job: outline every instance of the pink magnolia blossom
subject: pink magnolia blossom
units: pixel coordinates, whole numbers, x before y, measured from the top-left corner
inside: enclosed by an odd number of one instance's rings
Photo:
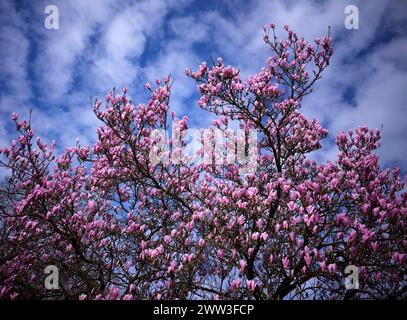
[[[331,273],[335,273],[336,271],[336,265],[334,262],[333,264],[329,264],[327,267],[328,271]]]
[[[240,260],[239,263],[240,267],[240,271],[242,274],[245,270],[247,265],[247,262],[244,260]]]
[[[256,287],[257,284],[256,284],[255,280],[246,280],[247,287],[250,291],[254,291]]]

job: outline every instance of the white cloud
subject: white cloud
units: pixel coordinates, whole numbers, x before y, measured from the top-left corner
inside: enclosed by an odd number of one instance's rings
[[[11,112],[16,105],[21,104],[25,104],[31,96],[31,90],[27,78],[27,58],[29,50],[29,43],[27,37],[25,36],[26,28],[23,21],[19,17],[15,7],[10,3],[6,1],[0,3],[0,12],[7,12],[7,14],[2,14],[2,19],[0,23],[0,72],[2,73],[3,83],[1,83],[2,89],[0,92],[0,104],[3,111]]]
[[[36,36],[35,40],[39,46],[36,62],[36,74],[39,78],[41,82],[41,93],[45,101],[50,101],[57,102],[64,99],[73,85],[75,67],[82,61],[86,62],[88,53],[86,49],[91,45],[91,37],[94,36],[100,26],[109,20],[115,9],[114,2],[110,0],[95,1],[61,1],[57,3],[59,9],[60,21],[60,25],[58,30],[48,30],[44,28],[35,28]],[[82,72],[87,70],[79,70]]]
[[[188,27],[193,21],[189,19],[182,19],[178,20],[174,20],[172,26],[176,31],[176,38],[169,41],[164,45],[160,51],[154,64],[148,64],[143,70],[143,74],[147,80],[151,82],[155,79],[159,79],[166,75],[170,75],[174,81],[172,85],[171,104],[171,111],[175,112],[177,116],[182,117],[184,113],[189,113],[193,110],[197,113],[202,115],[195,102],[191,103],[190,98],[195,95],[197,91],[194,82],[184,74],[185,68],[194,67],[200,63],[200,59],[193,49],[195,42],[203,38],[205,34],[204,27],[201,30],[193,33],[194,27]],[[190,33],[191,30],[191,35],[187,35],[188,40],[183,36]],[[195,28],[199,29],[195,23]]]

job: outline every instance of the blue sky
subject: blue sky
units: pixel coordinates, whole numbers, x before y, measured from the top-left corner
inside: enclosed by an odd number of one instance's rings
[[[74,145],[76,138],[80,138],[82,145],[94,143],[96,128],[99,124],[90,107],[89,96],[103,98],[111,87],[128,86],[132,99],[136,104],[146,102],[145,82],[171,74],[174,79],[171,110],[179,116],[188,115],[190,126],[197,128],[208,127],[211,117],[196,106],[197,92],[194,82],[182,74],[185,67],[196,68],[203,61],[221,56],[226,64],[231,64],[240,68],[243,76],[256,73],[264,64],[269,52],[261,38],[263,24],[275,23],[281,31],[284,24],[288,24],[299,34],[309,40],[325,34],[327,27],[331,25],[334,44],[334,54],[331,65],[326,71],[313,94],[305,98],[302,111],[309,117],[317,117],[329,130],[331,140],[339,131],[366,124],[371,128],[383,127],[383,145],[379,153],[385,165],[397,165],[405,171],[407,167],[407,104],[407,34],[407,1],[378,0],[362,1],[349,0],[305,1],[194,1],[188,0],[166,1],[62,0],[58,1],[0,0],[0,146],[8,143],[13,136],[9,118],[14,110],[26,116],[30,106],[33,110],[33,121],[37,134],[49,140],[56,139],[60,149]],[[347,30],[344,25],[346,5],[358,6],[360,18],[358,30]],[[44,8],[51,4],[59,8],[59,30],[46,30]],[[318,160],[334,159],[337,151],[328,138],[316,156]]]

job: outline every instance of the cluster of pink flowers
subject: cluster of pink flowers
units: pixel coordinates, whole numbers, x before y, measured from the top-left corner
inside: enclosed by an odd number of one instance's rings
[[[237,121],[243,130],[256,129],[259,135],[256,173],[241,174],[238,163],[220,165],[174,162],[168,153],[169,162],[151,162],[150,152],[159,141],[151,135],[156,130],[168,130],[168,115],[171,87],[169,77],[145,87],[152,93],[149,101],[136,107],[127,97],[127,88],[120,94],[113,90],[107,94],[104,108],[100,100],[95,101],[94,112],[102,123],[97,132],[97,142],[91,147],[78,144],[56,157],[54,143],[49,146],[34,134],[30,121],[20,121],[17,114],[12,115],[19,137],[8,147],[0,148],[0,165],[9,169],[9,176],[0,189],[0,299],[182,299],[193,298],[240,299],[367,298],[406,297],[407,195],[398,169],[381,169],[375,150],[379,147],[380,132],[361,127],[354,131],[339,134],[336,140],[339,149],[338,160],[321,164],[309,159],[307,154],[320,148],[320,140],[327,136],[327,131],[314,119],[310,121],[300,113],[302,99],[308,94],[329,63],[332,52],[330,35],[309,44],[286,26],[287,40],[279,40],[273,25],[264,27],[264,39],[273,54],[258,74],[242,80],[238,69],[224,65],[220,58],[211,68],[203,63],[195,73],[188,69],[185,73],[199,83],[199,106],[219,117],[213,125],[225,131],[231,121]],[[49,290],[44,287],[44,269],[49,264],[59,268],[59,290]],[[359,268],[359,289],[347,290],[344,285],[344,269],[351,264]],[[172,115],[179,128],[180,146],[170,145],[173,150],[183,145],[182,132],[188,128],[187,117],[179,119]]]

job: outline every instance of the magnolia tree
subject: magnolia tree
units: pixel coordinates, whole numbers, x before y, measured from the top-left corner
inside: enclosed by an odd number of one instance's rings
[[[185,70],[185,74],[199,83],[199,107],[215,115],[214,127],[208,133],[220,132],[224,137],[220,150],[207,132],[199,137],[202,147],[194,157],[185,156],[187,119],[168,115],[171,81],[168,76],[154,87],[146,85],[152,96],[147,103],[136,106],[126,98],[127,88],[119,95],[112,91],[107,95],[105,107],[99,99],[94,102],[94,111],[101,124],[97,131],[97,142],[91,147],[78,144],[57,157],[54,144],[48,145],[35,135],[30,122],[12,115],[19,137],[1,150],[1,166],[8,169],[9,175],[2,185],[0,195],[0,299],[311,299],[406,298],[407,197],[398,169],[381,169],[374,150],[379,147],[380,132],[363,127],[337,135],[338,157],[336,161],[319,164],[309,159],[308,154],[320,148],[320,140],[327,136],[327,131],[314,119],[309,121],[300,112],[302,102],[329,63],[332,52],[330,34],[309,44],[286,26],[287,38],[282,40],[276,36],[274,25],[264,27],[264,40],[271,51],[271,57],[259,73],[242,80],[238,69],[224,65],[221,59],[209,66],[203,63],[197,71]],[[172,131],[173,139],[167,143],[165,135],[171,120],[174,124]],[[353,270],[354,281],[347,286],[345,270]],[[233,126],[238,126],[244,135],[229,135]],[[50,289],[46,282],[50,275],[56,276]],[[239,153],[246,156],[245,165],[237,160]],[[54,268],[54,275],[46,272],[50,265]]]

